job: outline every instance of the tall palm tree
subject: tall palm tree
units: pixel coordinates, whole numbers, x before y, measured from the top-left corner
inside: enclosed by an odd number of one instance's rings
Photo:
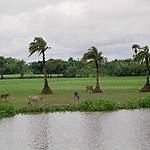
[[[144,63],[145,61],[146,67],[146,83],[144,87],[139,91],[144,92],[150,92],[150,88],[149,75],[149,63],[150,57],[149,48],[147,45],[143,47],[142,48],[138,47],[138,51],[137,51],[135,56],[134,57],[134,61],[141,63]]]
[[[42,53],[43,62],[44,78],[44,87],[41,93],[42,94],[51,94],[53,93],[49,86],[48,87],[48,82],[47,78],[46,69],[45,52],[47,49],[50,49],[50,47],[48,47],[46,42],[45,41],[42,37],[35,37],[33,42],[30,43],[29,48],[29,54],[30,52],[29,58],[33,53],[38,52],[40,56]]]
[[[96,93],[102,93],[102,90],[100,89],[99,82],[98,73],[99,75],[98,70],[98,63],[103,61],[102,52],[98,52],[97,48],[94,46],[92,46],[92,47],[88,49],[88,52],[84,54],[82,59],[85,60],[93,60],[95,64],[96,68],[96,86],[93,92]]]
[[[1,79],[3,79],[4,67],[4,65],[6,61],[4,57],[2,56],[0,56],[0,71]]]

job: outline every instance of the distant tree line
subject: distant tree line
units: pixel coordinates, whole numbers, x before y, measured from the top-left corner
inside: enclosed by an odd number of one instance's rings
[[[71,57],[66,61],[61,59],[49,59],[46,61],[47,71],[47,76],[52,77],[55,73],[55,77],[57,74],[58,78],[61,74],[64,77],[82,77],[95,76],[95,65],[93,61],[77,60],[76,60]],[[107,58],[105,58],[105,61],[99,64],[99,74],[105,76],[103,75],[114,76],[138,76],[145,75],[145,64],[140,65],[134,62],[133,59],[118,60],[116,59],[111,61],[107,61]],[[10,74],[20,74],[20,77],[22,77],[26,74],[43,74],[43,66],[42,61],[33,62],[27,63],[23,60],[17,60],[19,59],[8,57],[10,58],[5,58],[2,56],[0,56],[0,74],[3,79],[3,75]]]

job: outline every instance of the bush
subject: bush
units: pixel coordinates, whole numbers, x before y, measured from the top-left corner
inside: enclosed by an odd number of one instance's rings
[[[54,105],[45,105],[41,107],[41,108],[43,112],[53,112],[57,111],[56,106]]]
[[[143,98],[138,101],[139,106],[142,108],[150,108],[150,97],[146,98]]]
[[[85,101],[79,104],[79,109],[82,111],[103,111],[116,110],[120,108],[119,105],[120,104],[116,102],[111,100],[89,100]]]
[[[26,106],[18,107],[17,109],[17,113],[32,113],[37,112],[35,113],[41,112],[42,112],[42,111],[41,107],[36,105],[37,106]]]
[[[0,104],[0,118],[5,117],[10,117],[15,115],[16,114],[16,110],[14,106],[12,105],[8,105]]]
[[[123,109],[137,109],[141,107],[139,106],[138,102],[131,102],[129,101],[127,102],[123,104],[122,104],[120,108]]]

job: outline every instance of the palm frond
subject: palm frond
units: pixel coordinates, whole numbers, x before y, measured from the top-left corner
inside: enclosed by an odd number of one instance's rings
[[[84,54],[83,59],[87,60],[90,59],[94,59],[95,55],[91,52],[88,52]]]
[[[83,55],[83,60],[93,60],[95,62],[99,62],[97,61],[102,62],[103,59],[102,52],[98,52],[97,48],[95,46],[91,46],[88,50],[88,52]]]
[[[136,44],[133,44],[132,47],[132,51],[133,49],[136,55],[140,50],[141,49],[140,45]]]
[[[36,52],[38,52],[39,56],[40,55],[45,52],[48,48],[51,48],[49,47],[48,47],[46,42],[44,41],[42,37],[35,37],[33,42],[30,43],[29,48],[29,54],[30,52],[29,57]]]
[[[142,50],[138,53],[137,54],[134,58],[133,60],[137,62],[142,63],[146,60],[144,59],[149,56],[149,54],[146,50]]]

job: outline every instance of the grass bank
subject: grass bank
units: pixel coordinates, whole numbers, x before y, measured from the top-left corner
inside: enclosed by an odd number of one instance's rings
[[[0,94],[9,93],[12,95],[8,99],[6,103],[4,99],[0,99],[0,117],[5,117],[14,116],[15,114],[22,113],[44,112],[44,113],[48,112],[63,111],[105,111],[123,109],[150,108],[150,92],[143,93],[139,92],[145,83],[145,77],[100,77],[100,86],[103,92],[103,93],[90,93],[85,92],[86,85],[91,85],[95,86],[95,78],[48,78],[49,84],[54,94],[48,95],[42,95],[43,99],[40,103],[35,103],[31,106],[28,105],[28,101],[27,97],[30,95],[41,95],[40,93],[43,87],[43,79],[22,79],[4,80],[0,80]],[[74,99],[73,95],[74,91],[79,92],[80,100]]]

